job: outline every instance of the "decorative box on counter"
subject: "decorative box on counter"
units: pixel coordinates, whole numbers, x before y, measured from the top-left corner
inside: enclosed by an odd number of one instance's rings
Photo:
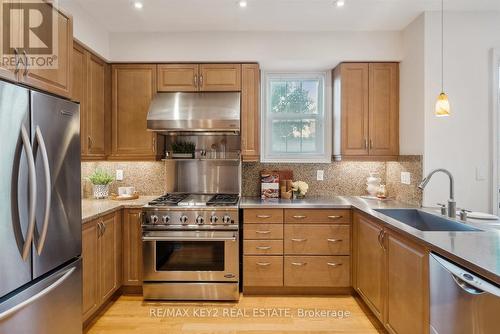
[[[261,171],[261,199],[272,198],[279,198],[280,192],[280,176],[278,171],[269,171],[263,170],[265,171]]]

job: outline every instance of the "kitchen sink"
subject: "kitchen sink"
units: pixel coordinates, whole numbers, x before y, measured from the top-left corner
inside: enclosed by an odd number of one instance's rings
[[[425,212],[421,210],[413,209],[376,209],[374,210],[398,221],[421,231],[468,231],[472,232],[481,230],[465,224],[464,223],[460,223],[450,219]]]

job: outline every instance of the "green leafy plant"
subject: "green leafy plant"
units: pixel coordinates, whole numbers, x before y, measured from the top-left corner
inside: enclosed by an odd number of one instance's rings
[[[105,185],[109,184],[114,181],[114,179],[112,175],[108,172],[103,170],[97,169],[88,177],[88,178],[92,184],[97,185]]]
[[[171,144],[171,148],[173,153],[194,153],[195,151],[195,144],[192,142],[188,142],[178,141],[180,142],[175,142]]]

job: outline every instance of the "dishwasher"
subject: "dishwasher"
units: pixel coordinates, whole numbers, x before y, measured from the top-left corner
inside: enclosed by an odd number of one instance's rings
[[[500,287],[470,272],[440,256],[433,253],[429,256],[430,266],[430,321],[431,325],[430,334],[500,334]]]

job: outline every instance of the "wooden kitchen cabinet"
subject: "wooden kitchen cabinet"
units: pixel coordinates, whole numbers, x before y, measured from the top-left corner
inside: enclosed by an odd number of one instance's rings
[[[108,159],[119,160],[156,160],[157,156],[162,154],[158,148],[157,134],[147,130],[147,115],[150,103],[156,92],[156,65],[136,64],[117,64],[112,66],[112,125],[111,154]]]
[[[369,150],[370,156],[395,156],[399,155],[399,63],[369,63]]]
[[[109,142],[107,136],[109,132],[110,80],[110,76],[109,65],[99,57],[92,53],[76,42],[74,42],[73,47],[72,76],[72,100],[80,103],[80,122],[81,156],[82,160],[104,160],[108,152]]]
[[[340,113],[341,125],[340,135],[341,157],[346,158],[366,158],[391,159],[399,156],[399,63],[342,63],[333,72],[335,86],[334,103],[335,115]]]
[[[383,246],[380,240],[383,230],[378,224],[374,223],[361,214],[354,215],[354,242],[355,248],[353,253],[355,269],[354,286],[356,290],[363,298],[374,314],[381,320],[383,319],[385,300],[386,288],[385,279],[386,281],[385,268],[385,254]]]
[[[32,54],[29,54],[29,50],[22,47],[18,47],[18,70],[12,69],[12,66],[0,66],[0,77],[11,81],[18,82],[51,93],[65,97],[70,97],[71,81],[71,65],[73,50],[73,28],[72,17],[58,8],[54,7],[49,1],[44,1],[44,5],[50,7],[53,13],[53,19],[56,19],[58,24],[57,31],[57,36],[52,37],[57,39],[57,68],[51,69],[37,69],[29,65]],[[20,40],[23,29],[20,25],[17,29],[13,27],[11,30],[18,34],[10,37]],[[21,1],[12,1],[9,6],[14,6]],[[3,37],[3,31],[6,27],[2,26],[0,31]],[[2,3],[1,16],[5,8]],[[48,25],[48,29],[52,29],[52,25]],[[0,51],[0,56],[4,56],[2,51]],[[53,32],[40,32],[51,34]],[[18,42],[17,44],[23,45],[23,43]],[[20,24],[23,21],[19,20]]]
[[[158,92],[193,92],[198,91],[199,87],[198,81],[199,79],[199,64],[159,64],[157,67],[157,88]]]
[[[83,224],[82,233],[83,283],[83,317],[84,321],[90,318],[101,305],[105,302],[117,291],[121,284],[122,252],[122,247],[121,212],[116,212]]]
[[[241,64],[201,64],[199,68],[199,91],[241,91]]]
[[[413,242],[389,229],[383,227],[373,219],[357,212],[354,216],[353,246],[354,268],[353,272],[354,278],[353,283],[355,289],[369,307],[390,333],[397,334],[413,333],[418,334],[427,334],[429,330],[429,293],[428,250],[424,247]]]
[[[350,287],[350,260],[349,256],[293,256],[285,255],[284,260],[284,285],[288,287]]]
[[[73,27],[72,16],[54,7],[53,10],[53,19],[58,19],[57,36],[57,47],[58,51],[57,56],[58,66],[54,69],[36,69],[23,66],[19,76],[19,81],[29,86],[48,92],[65,97],[71,97],[71,64],[73,52]],[[46,6],[54,6],[50,3],[46,2]]]
[[[0,50],[0,66],[0,78],[2,78],[11,81],[18,81],[18,74],[15,70],[15,58],[11,58],[10,55],[3,53],[3,47],[1,47]],[[9,10],[12,6],[14,2],[2,2],[0,8],[0,17],[3,18],[4,16],[4,10]],[[4,31],[7,27],[3,22],[0,26],[0,36],[4,36]],[[4,60],[4,57],[8,57],[8,60]],[[11,35],[11,38],[16,38],[15,37]],[[17,28],[18,32],[21,30]],[[15,33],[11,31],[11,34]],[[17,35],[17,39],[20,37]]]
[[[142,256],[142,244],[141,213],[141,209],[128,209],[124,211],[123,224],[123,286],[142,286],[142,274],[143,270],[142,263],[143,263]]]
[[[411,333],[429,333],[429,290],[428,253],[426,249],[394,233],[388,232],[385,238],[385,246],[387,250],[387,308],[385,318],[385,323],[387,328],[390,333],[398,334]]]
[[[243,278],[244,285],[253,287],[257,286],[270,287],[278,287],[283,286],[283,256],[244,256],[243,265],[243,272],[244,280]]]
[[[242,160],[248,162],[260,161],[260,70],[258,64],[242,64],[241,75],[242,75],[241,86],[241,152]]]

